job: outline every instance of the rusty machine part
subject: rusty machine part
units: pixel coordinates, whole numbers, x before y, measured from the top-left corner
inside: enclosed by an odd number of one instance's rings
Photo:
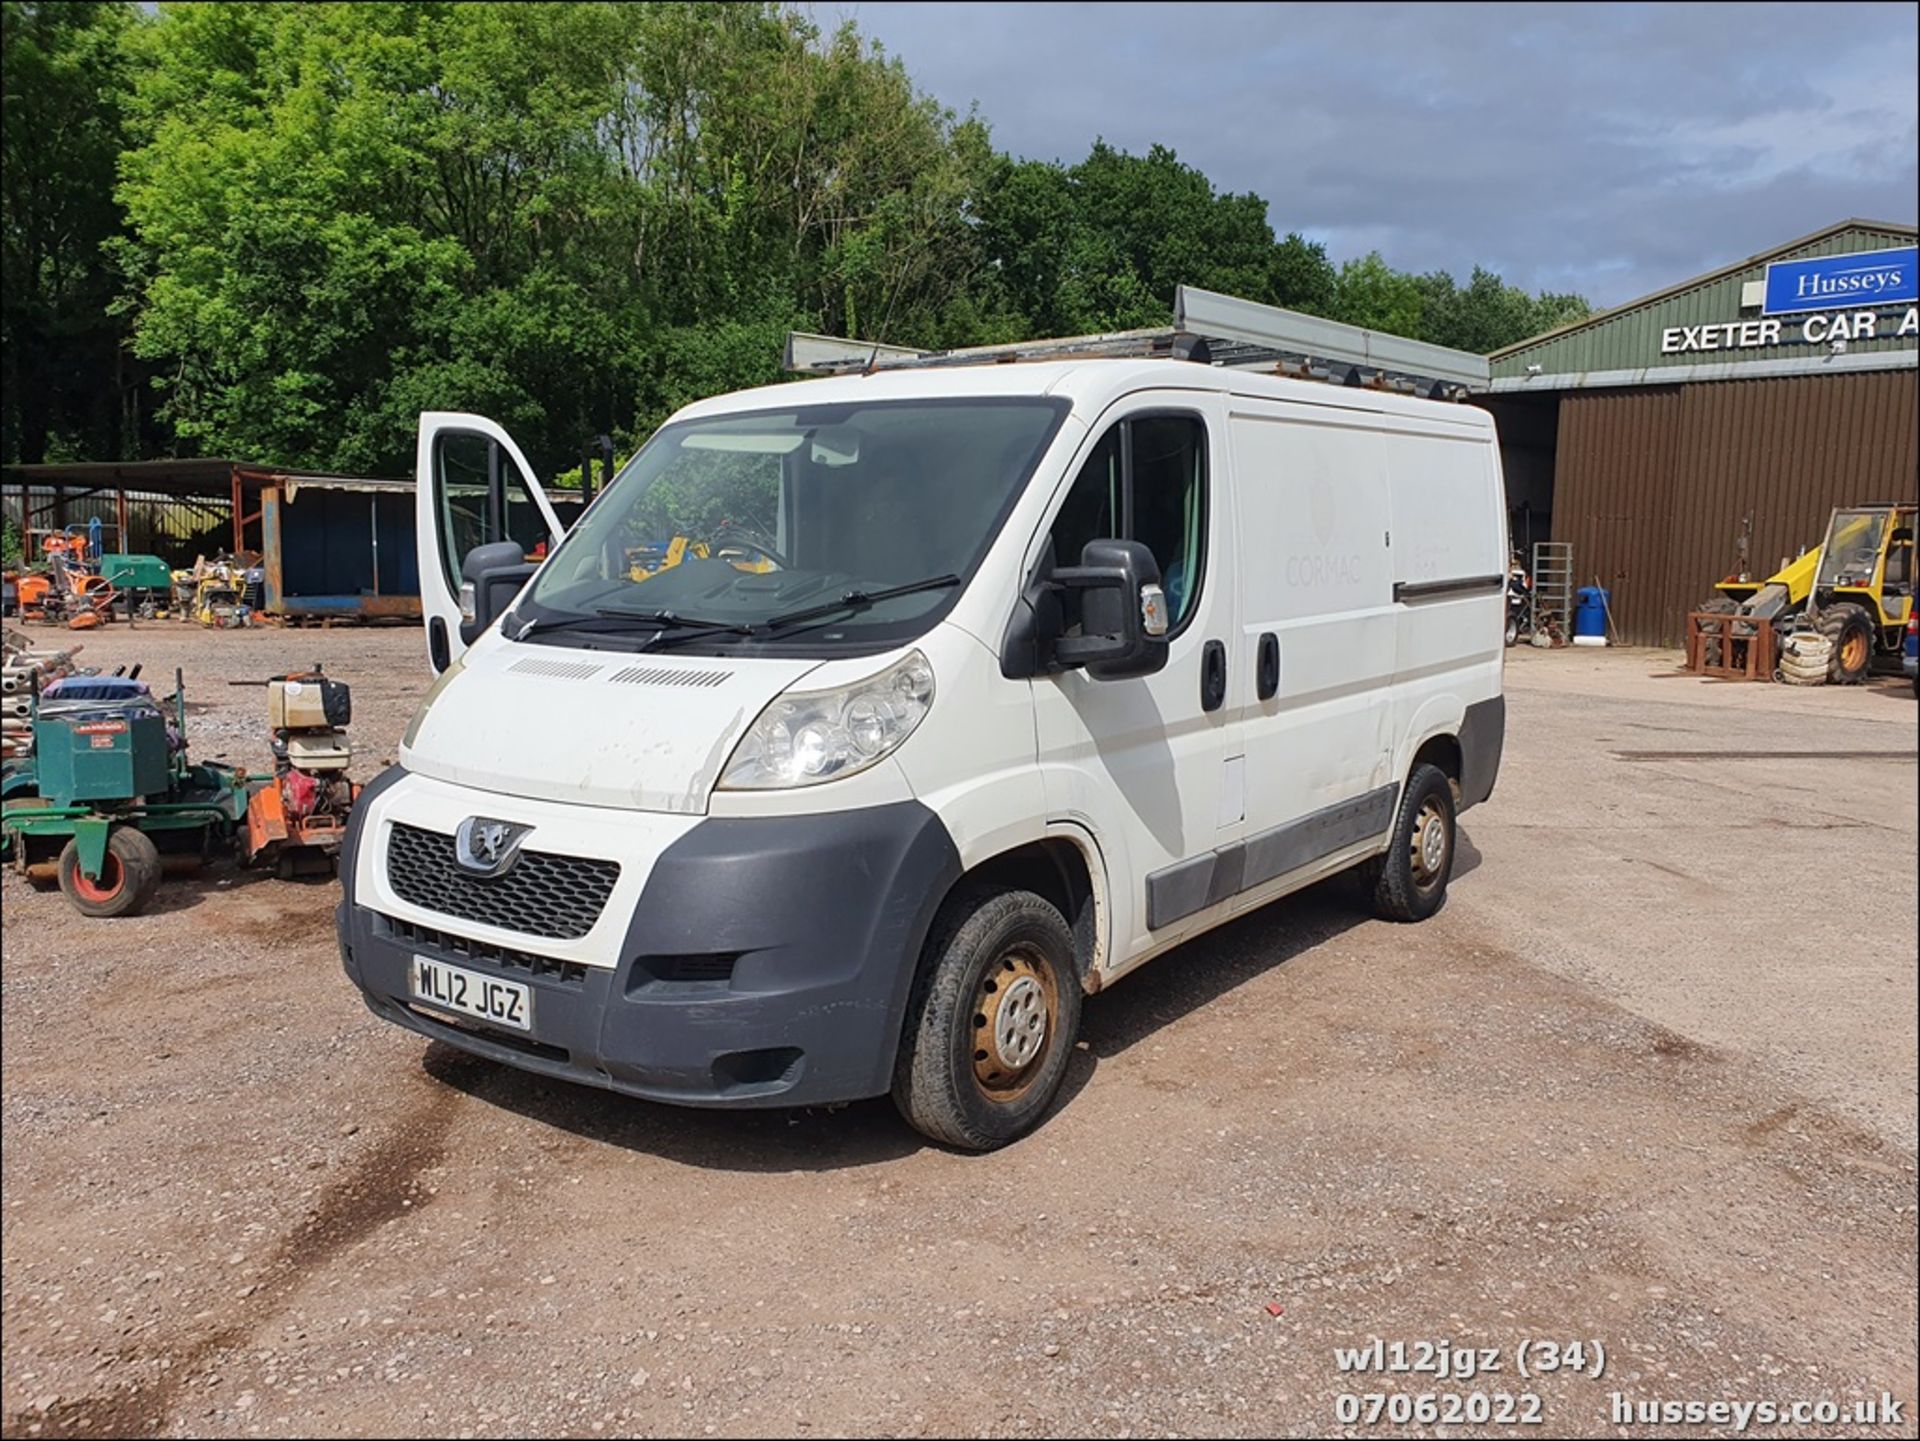
[[[974,1001],[974,1078],[983,1093],[994,1100],[1011,1100],[1024,1092],[1035,1080],[1052,1034],[1057,1027],[1058,1000],[1050,970],[1022,949],[1008,952],[982,976]]]
[[[21,760],[33,753],[32,721],[33,697],[36,688],[79,671],[73,658],[83,647],[79,645],[57,649],[37,649],[27,635],[8,626],[4,638],[4,659],[0,666],[0,760]]]
[[[99,572],[98,561],[90,558],[85,536],[56,533],[48,535],[43,543],[46,569],[23,572],[11,579],[15,593],[15,604],[21,620],[65,625],[72,630],[93,628],[113,618],[113,605],[119,594],[110,579]]]
[[[248,865],[273,865],[281,878],[333,874],[351,808],[361,788],[347,777],[353,753],[344,729],[351,719],[351,695],[347,684],[325,676],[317,663],[312,670],[266,680],[274,769],[272,779],[252,793],[240,842]]]

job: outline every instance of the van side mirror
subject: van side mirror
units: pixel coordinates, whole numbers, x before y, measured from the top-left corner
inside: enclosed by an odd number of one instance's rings
[[[470,646],[512,602],[537,567],[526,561],[522,547],[515,541],[501,541],[478,546],[467,552],[462,563],[462,582],[459,599],[462,617],[460,632],[463,643]]]
[[[1087,542],[1079,565],[1055,570],[1050,580],[1054,586],[1080,594],[1081,635],[1056,637],[1051,642],[1052,661],[1060,668],[1084,667],[1093,679],[1113,680],[1154,674],[1166,665],[1168,650],[1169,611],[1157,562],[1146,546],[1136,541],[1103,539]]]

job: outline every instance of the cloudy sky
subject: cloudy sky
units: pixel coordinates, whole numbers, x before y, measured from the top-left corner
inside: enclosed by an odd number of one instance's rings
[[[1619,303],[1851,216],[1912,222],[1916,214],[1916,8],[1909,4],[1508,5],[964,4],[828,0],[808,7],[823,26],[848,16],[905,62],[920,86],[961,112],[976,101],[999,146],[1023,157],[1078,160],[1098,135],[1129,151],[1164,142],[1223,188],[1265,196],[1274,226],[1318,238],[1337,261],[1376,248],[1401,269],[1467,271],[1479,262],[1532,289],[1576,290],[1601,306]]]

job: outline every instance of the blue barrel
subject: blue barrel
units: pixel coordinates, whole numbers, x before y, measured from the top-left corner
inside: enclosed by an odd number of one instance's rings
[[[1606,589],[1596,586],[1587,586],[1577,590],[1577,604],[1573,620],[1573,636],[1597,638],[1604,642],[1606,635],[1606,618],[1610,595]]]

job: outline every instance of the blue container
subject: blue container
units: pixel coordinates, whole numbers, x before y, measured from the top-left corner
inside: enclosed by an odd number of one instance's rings
[[[1580,588],[1577,592],[1578,601],[1573,619],[1573,633],[1575,637],[1595,637],[1604,642],[1606,635],[1606,618],[1610,595],[1603,587],[1589,586]]]

